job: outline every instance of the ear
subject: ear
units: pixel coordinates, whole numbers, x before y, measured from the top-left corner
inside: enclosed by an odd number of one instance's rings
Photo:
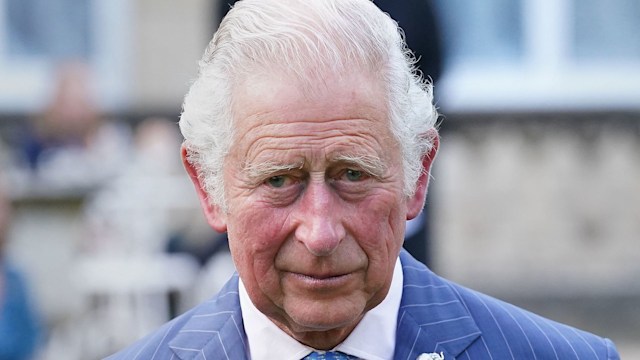
[[[221,233],[226,232],[227,228],[226,215],[220,208],[219,206],[214,205],[209,201],[207,193],[198,175],[198,169],[188,160],[188,152],[185,146],[182,144],[181,151],[181,158],[184,166],[190,178],[194,185],[207,221],[210,226],[216,231]]]
[[[410,220],[419,215],[423,208],[425,203],[431,168],[439,147],[439,136],[436,130],[434,129],[427,134],[428,137],[433,137],[433,145],[430,151],[422,159],[423,172],[418,179],[415,194],[408,199],[407,204],[407,220]]]

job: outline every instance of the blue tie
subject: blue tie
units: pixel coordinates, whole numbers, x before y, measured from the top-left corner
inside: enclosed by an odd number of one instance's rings
[[[355,360],[359,358],[351,356],[341,352],[332,352],[334,351],[320,353],[314,351],[301,360]]]

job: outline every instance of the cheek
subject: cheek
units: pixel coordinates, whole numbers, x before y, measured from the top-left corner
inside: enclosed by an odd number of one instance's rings
[[[405,217],[403,203],[392,196],[388,197],[374,198],[370,201],[363,202],[354,213],[353,217],[349,219],[353,225],[351,231],[361,249],[365,252],[369,262],[368,276],[369,286],[390,281],[388,276],[391,272],[401,248],[404,239]]]
[[[402,243],[404,231],[406,212],[404,205],[396,196],[379,196],[373,197],[359,204],[357,208],[353,213],[352,219],[350,219],[352,224],[357,224],[357,229],[353,230],[361,235],[358,240],[365,245],[376,247],[382,250],[381,246],[393,246]]]
[[[286,225],[288,216],[282,209],[262,208],[253,203],[229,218],[234,220],[228,225],[229,245],[236,267],[253,302],[263,313],[278,313],[282,303],[283,294],[279,276],[274,266],[276,257],[289,235]]]
[[[233,219],[229,224],[228,229],[230,247],[236,261],[238,269],[246,271],[251,268],[254,276],[258,278],[265,275],[273,265],[275,256],[287,238],[288,232],[286,227],[287,215],[282,209],[262,208],[254,203],[251,207],[247,207],[228,218]]]

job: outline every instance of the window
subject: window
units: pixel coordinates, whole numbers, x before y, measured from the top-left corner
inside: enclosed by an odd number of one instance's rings
[[[89,17],[89,2],[85,0],[59,0],[55,1],[39,0],[6,0],[7,26],[7,55],[12,58],[40,56],[44,56],[55,59],[78,58],[87,60],[89,53],[90,38]]]
[[[575,15],[575,20],[573,28],[572,55],[575,60],[579,62],[595,61],[612,62],[636,62],[640,60],[640,0],[610,0],[606,1],[590,0],[573,0],[573,11]]]
[[[465,0],[440,0],[437,4],[439,12],[444,44],[447,50],[450,62],[457,64],[468,62],[519,61],[523,55],[521,7],[521,0],[470,1]]]
[[[57,63],[71,60],[87,62],[94,71],[94,81],[96,96],[100,106],[109,109],[116,109],[125,106],[127,101],[127,75],[129,60],[130,46],[128,42],[130,25],[127,0],[0,0],[0,93],[0,112],[35,112],[47,102]]]
[[[447,57],[444,75],[438,86],[439,101],[446,111],[557,110],[620,109],[640,109],[640,5],[637,0],[612,0],[604,2],[596,0],[481,0],[472,2],[459,0],[436,0],[444,36],[444,41]]]

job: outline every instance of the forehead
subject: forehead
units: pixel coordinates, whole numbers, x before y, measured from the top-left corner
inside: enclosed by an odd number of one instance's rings
[[[235,136],[232,148],[254,158],[259,153],[269,153],[264,150],[294,150],[302,148],[329,151],[347,147],[373,151],[388,145],[393,139],[389,128],[388,109],[384,88],[381,82],[361,74],[353,73],[346,76],[330,75],[319,80],[314,84],[303,85],[295,81],[288,81],[287,77],[279,77],[274,74],[250,77],[235,86],[233,108],[235,127]]]
[[[369,110],[387,112],[387,102],[383,82],[374,75],[369,75],[363,71],[335,70],[337,71],[312,69],[295,75],[293,71],[280,69],[278,65],[264,67],[260,66],[254,67],[256,73],[245,72],[238,75],[233,84],[233,103],[234,117],[237,126],[251,115],[270,109],[277,110],[316,107],[330,104],[334,115],[339,115],[345,111],[354,110],[354,100],[361,111]]]

